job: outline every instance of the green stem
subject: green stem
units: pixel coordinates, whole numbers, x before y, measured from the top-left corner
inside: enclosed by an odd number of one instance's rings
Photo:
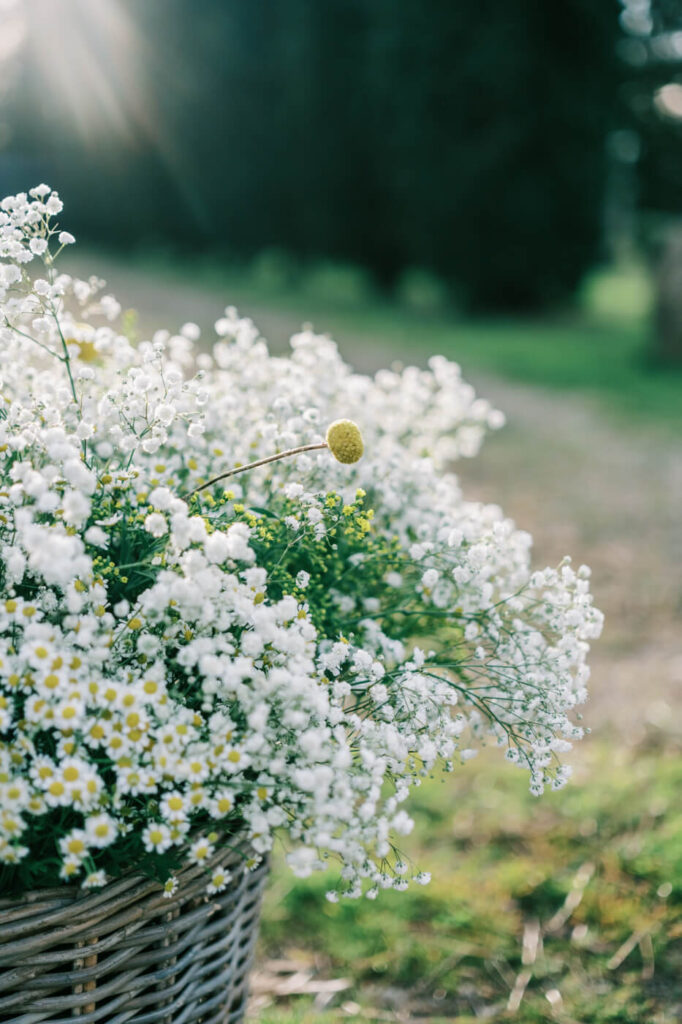
[[[185,500],[189,500],[193,496],[199,492],[227,478],[246,471],[251,470],[286,457],[313,450],[320,450],[328,447],[326,441],[317,443],[300,446],[253,462],[246,465],[237,467],[216,476],[205,483],[197,487],[185,496]]]
[[[34,343],[54,358],[61,362],[64,358],[54,351],[42,342],[38,340],[12,323],[5,317],[6,326],[17,334]]]
[[[69,380],[71,390],[74,401],[78,406],[79,402],[70,364],[70,356],[67,344],[63,334],[61,326],[56,310],[52,307],[51,311],[57,328],[62,345],[63,353],[62,361],[65,363]]]

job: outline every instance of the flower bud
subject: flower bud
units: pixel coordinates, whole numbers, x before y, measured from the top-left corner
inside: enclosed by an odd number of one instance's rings
[[[362,437],[359,427],[352,420],[342,419],[334,422],[327,428],[326,439],[327,445],[334,456],[340,463],[349,464],[357,462],[363,454],[364,449]]]

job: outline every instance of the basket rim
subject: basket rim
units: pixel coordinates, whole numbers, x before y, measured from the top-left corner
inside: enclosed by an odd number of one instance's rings
[[[169,897],[165,892],[161,882],[142,873],[135,867],[96,890],[84,890],[71,883],[65,883],[63,888],[30,889],[0,900],[0,957],[8,941],[20,942],[22,934],[32,932],[38,918],[42,929],[54,932],[63,923],[66,937],[74,927],[74,914],[78,920],[78,927],[87,927],[91,917],[114,916],[118,909],[145,901],[146,910],[169,909],[182,903],[187,895],[182,890],[218,866],[224,866],[229,870],[242,863],[245,869],[248,856],[253,852],[247,840],[242,837],[234,846],[220,848],[204,861],[199,864],[186,860],[176,872],[180,884],[176,893]]]

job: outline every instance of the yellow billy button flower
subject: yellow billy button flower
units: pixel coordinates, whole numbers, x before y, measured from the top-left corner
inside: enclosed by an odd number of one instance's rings
[[[351,464],[356,462],[362,457],[364,449],[362,436],[359,428],[355,422],[347,419],[341,419],[333,422],[328,428],[326,435],[326,442],[331,452],[338,462],[345,464]]]
[[[364,447],[361,432],[356,423],[347,419],[340,419],[329,425],[324,441],[303,445],[274,454],[244,465],[239,465],[202,483],[184,496],[187,501],[195,494],[227,478],[300,453],[328,448],[339,462],[349,464],[357,462],[363,455]],[[235,511],[240,512],[244,510],[243,506],[235,505]]]

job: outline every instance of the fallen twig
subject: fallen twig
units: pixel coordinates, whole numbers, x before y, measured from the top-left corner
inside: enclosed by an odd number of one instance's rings
[[[647,932],[641,931],[634,931],[624,943],[620,947],[607,963],[608,970],[614,970],[621,966],[621,965],[630,954],[641,942]]]
[[[525,968],[517,976],[507,1003],[507,1010],[512,1013],[519,1009],[527,987],[532,977],[532,967],[536,960],[541,936],[540,922],[536,919],[530,919],[525,922],[522,943],[522,963]]]
[[[595,864],[591,862],[586,862],[580,866],[574,877],[571,888],[563,904],[547,923],[543,929],[545,933],[559,930],[569,919],[581,902],[586,888],[596,869]]]

